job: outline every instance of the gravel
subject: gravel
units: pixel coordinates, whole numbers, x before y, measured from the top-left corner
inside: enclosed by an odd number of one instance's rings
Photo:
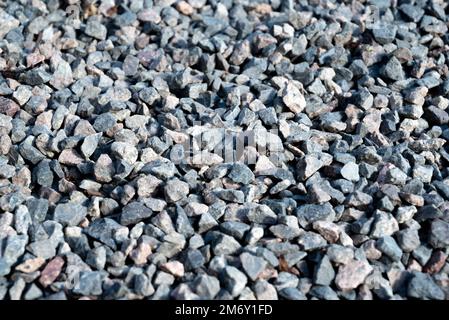
[[[448,299],[449,207],[449,133],[448,4],[444,1],[261,1],[162,0],[158,1],[5,1],[0,6],[0,265],[0,299],[21,300],[60,299],[184,299],[393,300],[420,299],[443,300]],[[78,10],[80,15],[67,16],[67,9]],[[380,15],[369,14],[376,6]]]

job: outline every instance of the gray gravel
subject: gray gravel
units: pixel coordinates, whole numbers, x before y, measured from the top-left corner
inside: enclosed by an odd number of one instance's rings
[[[449,295],[449,146],[449,70],[448,3],[442,0],[294,1],[272,0],[144,0],[22,1],[5,0],[0,3],[0,299],[20,300],[55,299],[283,299],[296,300],[447,299]]]

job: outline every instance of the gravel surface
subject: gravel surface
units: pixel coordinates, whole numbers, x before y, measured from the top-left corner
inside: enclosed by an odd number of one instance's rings
[[[443,300],[449,298],[449,147],[446,143],[449,138],[449,6],[445,0],[368,0],[364,1],[316,0],[3,0],[0,9],[0,299],[292,299],[296,300],[333,299],[428,299]]]

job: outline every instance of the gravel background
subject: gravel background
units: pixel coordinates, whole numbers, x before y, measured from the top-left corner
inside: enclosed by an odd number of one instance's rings
[[[297,1],[241,0],[210,1],[202,0],[2,0],[0,10],[0,299],[368,299],[447,299],[449,295],[449,180],[448,176],[449,70],[448,3],[442,0]]]

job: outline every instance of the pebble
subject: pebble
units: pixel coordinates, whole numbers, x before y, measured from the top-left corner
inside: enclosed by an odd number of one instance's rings
[[[441,300],[445,299],[445,294],[441,288],[436,284],[430,275],[423,273],[419,272],[415,272],[407,287],[407,295],[414,298],[423,299]]]
[[[402,251],[401,249],[396,242],[393,237],[389,236],[385,236],[383,237],[378,239],[376,243],[376,247],[385,255],[387,256],[394,261],[398,261],[401,259],[402,255]]]
[[[10,117],[12,117],[18,112],[20,108],[18,104],[12,100],[2,97],[0,97],[0,113],[1,113]]]
[[[232,297],[236,297],[242,292],[246,285],[248,280],[244,273],[243,273],[236,268],[231,266],[226,266],[222,272],[221,278],[224,285],[227,290],[228,290]]]
[[[175,178],[168,181],[167,182],[164,188],[164,192],[166,200],[169,203],[177,202],[185,197],[189,194],[189,185],[185,182]]]
[[[373,268],[368,262],[364,261],[353,260],[346,264],[339,267],[338,272],[335,278],[335,283],[337,287],[341,290],[349,290],[357,288],[361,284],[362,284],[368,275],[372,272]]]
[[[152,216],[153,213],[151,209],[147,208],[143,203],[137,202],[132,202],[128,204],[123,208],[120,218],[120,223],[123,225],[128,226],[126,225],[136,224],[141,221]]]
[[[256,281],[260,276],[265,269],[267,265],[267,262],[262,258],[253,255],[245,252],[240,255],[240,260],[242,264],[242,267],[245,272],[252,281]]]
[[[430,231],[430,236],[429,243],[435,248],[443,248],[448,246],[449,244],[449,224],[445,221],[439,219],[435,219],[431,224]]]
[[[54,214],[54,219],[64,225],[71,226],[76,226],[86,217],[87,213],[87,208],[80,204],[74,203],[58,204],[55,209]]]
[[[53,259],[49,262],[47,264],[43,270],[42,271],[39,279],[39,283],[44,287],[46,287],[50,285],[57,279],[60,274],[65,263],[63,259],[63,258],[58,256]]]
[[[329,286],[332,282],[335,277],[335,272],[329,259],[328,256],[325,255],[316,266],[314,274],[314,283],[318,285]]]
[[[359,167],[356,163],[352,162],[348,162],[342,167],[341,172],[342,177],[347,180],[355,182],[359,181],[360,178],[359,173]]]
[[[86,27],[84,31],[86,35],[87,35],[99,40],[105,40],[107,35],[107,28],[98,21],[90,20],[86,25]]]

